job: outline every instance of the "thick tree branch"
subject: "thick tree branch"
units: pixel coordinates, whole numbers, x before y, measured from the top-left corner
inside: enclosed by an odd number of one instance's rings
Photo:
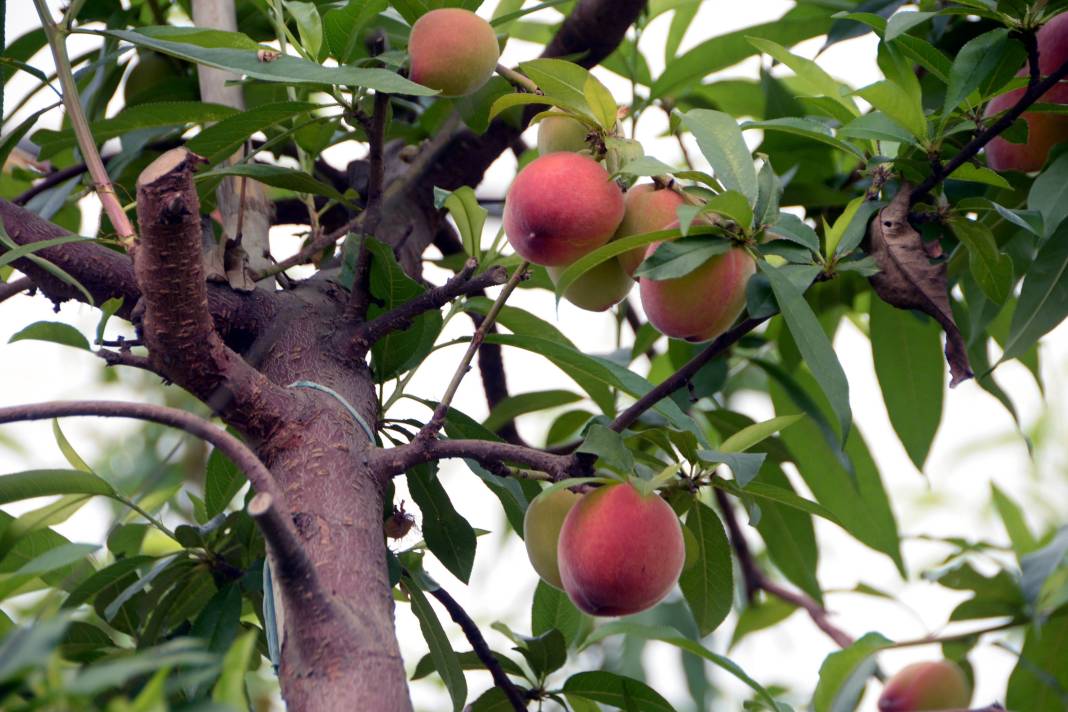
[[[400,306],[360,325],[353,341],[358,354],[362,355],[379,339],[391,332],[407,328],[417,316],[427,311],[439,308],[458,297],[482,292],[486,288],[504,283],[509,278],[504,267],[496,266],[477,276],[472,276],[478,264],[473,260],[468,260],[463,269],[441,286],[433,288]]]
[[[79,416],[128,418],[152,422],[182,430],[211,444],[230,459],[246,476],[255,491],[269,494],[275,497],[276,501],[283,502],[281,491],[270,472],[259,459],[244,443],[209,421],[186,411],[153,404],[85,400],[81,401],[57,401],[0,408],[0,424],[15,422]]]
[[[142,293],[143,316],[142,323],[143,338],[154,364],[173,381],[183,386],[244,431],[263,435],[282,422],[291,394],[271,382],[228,348],[217,333],[209,310],[202,255],[199,204],[191,174],[199,158],[182,147],[162,155],[142,172],[137,181],[137,208],[142,234],[134,249],[135,274]]]
[[[994,138],[1009,128],[1024,112],[1062,79],[1068,76],[1068,60],[1052,73],[1040,81],[1035,81],[1037,74],[1032,68],[1031,80],[1020,99],[994,123],[974,136],[960,151],[939,170],[933,171],[931,175],[916,187],[912,194],[913,203],[927,194],[962,165],[974,157]],[[1037,67],[1037,53],[1032,58]]]
[[[490,673],[496,686],[502,690],[515,711],[520,712],[527,709],[526,701],[522,693],[506,674],[475,623],[454,598],[443,589],[439,587],[428,592],[438,600],[461,629],[471,644],[476,655]]]
[[[372,468],[382,476],[395,476],[403,473],[415,465],[436,460],[454,458],[470,458],[488,467],[497,474],[504,474],[500,467],[503,463],[514,462],[548,474],[552,480],[559,481],[577,473],[577,465],[571,456],[556,455],[532,448],[507,443],[483,440],[443,439],[417,439],[408,444],[389,449],[375,451],[370,455]]]
[[[646,411],[653,407],[663,399],[682,387],[706,364],[724,352],[732,345],[765,321],[767,317],[756,319],[748,318],[721,335],[684,365],[617,416],[610,426],[613,431],[621,432],[632,424]]]

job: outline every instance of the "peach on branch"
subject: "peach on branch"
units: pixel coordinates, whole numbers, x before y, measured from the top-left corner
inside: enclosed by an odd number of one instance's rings
[[[660,188],[651,182],[633,186],[625,195],[625,210],[623,219],[616,232],[615,239],[661,230],[678,221],[676,209],[685,203],[683,196],[676,191],[668,188]],[[627,274],[632,276],[644,259],[646,248],[638,247],[619,255],[619,260]]]
[[[465,96],[478,90],[490,79],[499,59],[499,48],[494,30],[490,24],[471,11],[459,8],[441,8],[424,13],[412,26],[408,49],[411,61],[410,78],[417,83],[441,91],[444,96]]]
[[[752,257],[742,247],[731,247],[723,254],[714,256],[691,272],[680,277],[658,280],[642,277],[639,282],[641,301],[646,315],[655,328],[667,336],[697,342],[711,340],[726,331],[740,315],[746,305],[746,284],[757,268]],[[650,256],[664,243],[658,242],[647,247],[646,257]]]
[[[573,304],[584,310],[598,312],[605,311],[625,298],[635,282],[624,270],[615,256],[590,269],[569,285],[562,296]],[[559,280],[566,267],[548,267],[547,272],[555,285]]]
[[[988,165],[995,170],[1035,171],[1042,168],[1054,146],[1068,139],[1068,115],[1045,112],[1025,112],[1022,116],[1029,128],[1026,143],[1014,144],[999,136],[990,141],[985,148]],[[1068,12],[1057,16],[1041,28],[1037,34],[1040,74],[1045,76],[1053,72],[1068,60]],[[1014,107],[1026,90],[1020,88],[995,97],[986,107],[984,116],[992,116]],[[1062,80],[1040,97],[1039,102],[1053,104],[1068,104],[1068,81]],[[1020,72],[1021,76],[1028,74],[1025,69]]]
[[[531,501],[524,516],[523,531],[528,557],[534,569],[546,583],[558,589],[563,589],[558,564],[558,541],[560,530],[567,515],[583,496],[565,488],[546,493],[540,494]]]
[[[513,248],[519,255],[533,263],[548,266],[567,265],[604,244],[611,238],[623,217],[624,208],[622,192],[603,167],[591,158],[576,153],[558,152],[537,158],[519,173],[506,196],[503,219],[505,232]]]
[[[538,127],[537,145],[539,154],[543,156],[554,152],[578,152],[588,148],[586,138],[589,133],[589,128],[579,120],[566,116],[554,116],[547,116],[539,122]]]
[[[655,493],[643,495],[632,484],[612,484],[600,488],[584,496],[565,518],[558,542],[560,572],[564,589],[578,608],[592,615],[605,616],[629,615],[650,608],[667,595],[679,578],[685,559],[685,548],[681,526],[672,508]]]
[[[909,664],[888,680],[878,701],[879,712],[913,712],[963,709],[968,707],[972,693],[970,684],[960,666],[949,660]]]

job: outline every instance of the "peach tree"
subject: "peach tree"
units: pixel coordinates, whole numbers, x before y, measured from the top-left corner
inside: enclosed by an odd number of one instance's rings
[[[961,0],[796,2],[781,18],[679,47],[703,4],[695,0],[506,0],[481,9],[479,0],[74,0],[59,10],[36,0],[37,27],[4,43],[2,74],[37,86],[4,102],[0,302],[27,291],[55,304],[58,319],[24,324],[12,337],[94,352],[102,369],[141,369],[164,381],[168,402],[65,400],[0,407],[0,423],[49,419],[68,466],[0,474],[0,505],[51,495],[48,504],[0,517],[0,701],[4,709],[247,709],[246,670],[269,670],[290,710],[411,710],[408,676],[436,675],[444,684],[439,709],[671,710],[659,679],[608,669],[591,653],[617,642],[661,641],[682,650],[696,707],[707,708],[706,663],[750,688],[746,709],[854,710],[887,649],[941,643],[943,660],[904,669],[884,686],[879,709],[1063,710],[1068,704],[1068,528],[1032,531],[1011,494],[993,491],[1009,542],[950,537],[943,566],[929,572],[907,571],[891,498],[850,410],[849,385],[831,340],[847,319],[865,330],[891,424],[913,463],[922,470],[942,416],[945,386],[972,380],[1016,413],[996,378],[998,365],[1018,360],[1040,379],[1038,343],[1068,314],[1068,93],[1068,4],[1061,0]],[[965,632],[895,640],[891,630],[843,630],[825,608],[814,519],[826,520],[899,570],[967,595],[950,616]],[[509,647],[493,651],[471,616],[422,566],[430,556],[462,583],[470,580],[479,534],[458,511],[436,468],[456,458],[500,501],[502,527],[524,537],[539,575],[527,630],[499,627]],[[65,439],[60,417],[137,418],[208,443],[178,469],[146,446],[137,476],[105,477]],[[736,636],[774,634],[782,618],[798,610],[837,645],[806,690],[775,687],[775,671],[737,665],[711,642],[733,610]],[[566,324],[508,303],[517,290],[542,290],[618,321],[621,338],[598,355],[577,348]],[[821,36],[826,44],[871,37],[881,78],[858,89],[835,78],[835,66],[794,52],[794,45]],[[1001,700],[971,700],[973,649],[1001,644],[1018,658]],[[574,391],[511,391],[504,353],[530,351],[571,377]],[[68,540],[54,529],[93,497],[115,504],[106,546]],[[475,195],[487,168],[509,150],[520,166],[504,204]],[[425,638],[426,658],[402,661],[394,626],[395,607],[411,607]],[[656,115],[682,151],[656,156],[633,137],[642,117]],[[480,422],[453,404],[463,378],[481,378],[490,417]],[[447,345],[456,358],[435,391],[412,387],[418,368]],[[669,15],[665,70],[654,74],[641,33]],[[270,254],[271,226],[300,225],[301,249],[281,260]],[[86,335],[61,318],[68,300],[99,309],[99,328]],[[775,416],[758,423],[735,409],[740,392],[759,393]],[[544,443],[525,440],[515,421],[545,411],[552,420]],[[538,48],[513,67],[500,64],[500,49],[516,39]],[[759,79],[717,79],[714,74],[756,56]],[[80,236],[88,193],[102,210],[95,234]],[[459,343],[441,340],[446,322],[467,317],[471,326]],[[421,403],[423,418],[397,417],[399,401]],[[348,164],[327,160],[339,146],[360,147]],[[413,505],[406,512],[394,487],[403,477]],[[537,149],[522,138],[537,123]],[[7,15],[30,5],[0,2]]]

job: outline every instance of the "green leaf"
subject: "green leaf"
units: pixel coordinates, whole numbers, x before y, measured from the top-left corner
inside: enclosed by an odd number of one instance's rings
[[[942,417],[945,370],[941,345],[941,330],[931,318],[890,306],[880,299],[872,299],[870,310],[870,338],[875,371],[891,423],[907,453],[918,470],[922,470]]]
[[[729,673],[752,689],[776,712],[789,712],[790,708],[776,700],[766,689],[753,679],[739,666],[727,657],[720,655],[681,635],[676,629],[665,626],[649,626],[627,621],[618,621],[598,627],[584,642],[585,647],[613,635],[633,636],[648,640],[655,640],[670,644],[682,650],[712,663]],[[580,673],[580,675],[604,674],[602,673]],[[609,701],[596,698],[590,698],[599,701]],[[661,709],[655,706],[647,709]],[[566,682],[564,690],[568,691]]]
[[[224,511],[234,497],[247,481],[240,469],[225,455],[217,449],[213,449],[207,460],[204,489],[206,514],[210,519]]]
[[[372,19],[389,8],[388,0],[350,0],[345,6],[327,11],[323,16],[323,26],[324,36],[332,56],[341,64],[347,64],[353,59],[357,49],[362,41],[362,29]]]
[[[955,236],[968,248],[969,265],[972,275],[988,299],[997,304],[1003,304],[1011,292],[1014,280],[1012,260],[1008,255],[1001,254],[992,231],[985,224],[962,217],[951,217],[948,223]]]
[[[853,101],[843,96],[841,84],[820,67],[816,62],[789,52],[786,48],[773,41],[754,37],[749,39],[750,43],[762,51],[793,70],[796,75],[795,85],[806,95],[828,97],[840,104],[853,116],[859,113]]]
[[[253,656],[256,651],[257,634],[256,630],[250,630],[240,637],[233,643],[223,658],[221,665],[221,673],[218,680],[212,690],[211,700],[231,706],[235,709],[248,709],[248,701],[245,689],[245,675],[253,661]]]
[[[682,123],[694,136],[702,153],[712,167],[716,177],[728,190],[736,190],[745,196],[750,205],[755,205],[759,189],[756,170],[749,150],[745,143],[737,121],[730,115],[722,112],[704,109],[694,109],[681,115]]]
[[[470,186],[463,186],[448,194],[441,203],[449,212],[457,226],[466,254],[477,260],[481,260],[481,243],[482,233],[488,211],[479,204],[474,191]]]
[[[1008,30],[1004,28],[997,28],[971,39],[961,47],[953,61],[943,108],[943,124],[947,119],[948,115],[970,94],[981,85],[986,78],[996,69],[1005,51],[1008,41]]]
[[[885,203],[878,201],[869,201],[862,196],[851,201],[828,233],[826,238],[827,252],[836,258],[840,258],[849,254],[860,244],[867,232],[867,227],[872,217]]]
[[[1007,189],[1011,188],[1011,184],[997,172],[985,166],[979,166],[969,163],[965,163],[953,171],[949,177],[953,180],[973,182],[981,183]]]
[[[467,695],[467,685],[461,666],[448,638],[427,598],[415,583],[407,574],[402,579],[410,600],[412,610],[418,619],[423,636],[428,645],[435,668],[449,691],[453,711],[458,712],[463,708]]]
[[[523,644],[517,648],[526,659],[535,675],[539,678],[544,677],[563,666],[567,658],[567,646],[564,638],[560,631],[555,629],[551,629],[533,638],[522,637]]]
[[[617,104],[609,90],[591,73],[586,80],[583,89],[585,98],[599,124],[605,131],[610,133],[614,131],[617,120]]]
[[[769,233],[808,248],[814,254],[818,254],[820,249],[819,237],[817,233],[800,218],[792,213],[780,212],[777,219],[768,229]]]
[[[431,349],[442,327],[443,321],[440,310],[429,310],[416,317],[408,328],[401,331],[393,331],[379,339],[372,347],[372,367],[377,381],[382,382],[408,370],[421,361]],[[420,295],[425,291],[424,287],[407,275],[397,261],[392,248],[374,239],[367,238],[367,248],[371,257],[370,278],[370,289],[375,301],[368,310],[368,317],[373,318],[402,304]]]
[[[1038,543],[1027,524],[1024,513],[1020,506],[1001,490],[995,483],[991,482],[992,498],[1018,559],[1038,548]]]
[[[1063,664],[1068,655],[1068,610],[1049,620],[1040,627],[1033,625],[1028,628],[1018,662],[1010,675],[1005,703],[1011,709],[1026,710],[1030,712],[1061,712],[1068,704],[1068,667]]]
[[[819,552],[811,516],[807,513],[777,502],[762,499],[759,504],[761,516],[756,526],[765,543],[770,560],[787,578],[817,601],[822,602],[823,596],[817,575]],[[751,496],[753,486],[762,484],[793,493],[793,486],[777,464],[769,462],[761,469],[760,480],[745,490]]]
[[[829,510],[832,518],[862,543],[891,557],[900,570],[905,569],[901,557],[896,523],[878,470],[860,433],[855,428],[846,442],[844,452],[853,468],[852,475],[833,451],[813,418],[806,418],[780,434],[780,438],[792,454],[800,474],[818,502]],[[777,414],[797,413],[798,406],[778,380],[771,382],[770,392]],[[802,371],[795,371],[793,375],[802,394],[812,399],[818,395],[818,387],[811,376]],[[747,486],[745,493],[759,494],[759,480]]]
[[[830,128],[825,124],[815,120],[797,117],[785,117],[760,121],[747,121],[741,125],[742,130],[758,129],[784,132],[817,141],[833,147],[843,152],[863,160],[866,158],[864,152],[859,148],[834,136]]]
[[[889,42],[904,34],[913,28],[919,26],[938,14],[934,12],[898,12],[891,17],[887,22],[884,37],[884,41]]]
[[[1047,544],[1020,558],[1021,574],[1021,588],[1025,601],[1033,607],[1038,601],[1043,588],[1049,578],[1068,556],[1068,526],[1062,526]]]
[[[540,103],[550,103],[575,110],[592,118],[594,115],[584,93],[591,74],[579,65],[560,59],[537,59],[519,64],[520,70],[538,85],[544,95]]]
[[[155,647],[142,649],[135,654],[84,667],[64,689],[67,694],[83,696],[95,695],[103,691],[119,689],[130,680],[149,673],[153,673],[161,667],[174,666],[204,667],[218,664],[216,656],[203,650],[201,642],[195,639],[179,638]]]
[[[743,638],[749,634],[773,627],[793,614],[798,609],[795,605],[770,596],[760,600],[755,600],[739,614],[728,648],[728,653]]]
[[[674,708],[657,692],[645,684],[632,678],[605,671],[590,671],[573,674],[563,685],[562,690],[568,697],[575,696],[612,706],[620,709],[637,712],[675,712]]]
[[[1062,223],[1040,248],[1024,279],[1000,363],[1027,353],[1038,340],[1061,322],[1068,313],[1068,279],[1064,278],[1068,270],[1068,223]]]
[[[0,476],[0,505],[35,497],[55,495],[82,494],[114,496],[115,492],[111,485],[96,475],[76,470],[33,470]]]
[[[1035,178],[1028,195],[1028,208],[1039,212],[1043,218],[1044,236],[1052,236],[1068,215],[1068,153],[1063,153]]]
[[[625,445],[621,434],[599,424],[593,424],[589,429],[581,445],[577,448],[577,452],[595,454],[604,465],[628,476],[634,469],[635,465],[634,457]]]
[[[685,526],[692,533],[697,544],[697,561],[681,573],[679,585],[697,624],[701,637],[711,634],[723,621],[731,609],[733,597],[733,583],[731,549],[721,522],[713,510],[696,499],[687,516]]]
[[[33,340],[46,341],[82,349],[88,351],[90,347],[87,339],[78,330],[71,326],[60,322],[39,321],[33,323],[11,336],[9,343],[25,340]]]
[[[895,84],[889,81],[880,81],[854,92],[867,101],[874,107],[898,123],[906,129],[915,137],[921,141],[925,140],[927,136],[927,125],[922,106],[911,98]]]
[[[653,83],[649,100],[656,99],[675,92],[682,93],[686,86],[698,84],[700,79],[718,71],[732,66],[757,53],[757,49],[750,43],[753,38],[763,38],[788,46],[825,33],[831,25],[830,10],[803,3],[792,9],[780,18],[774,21],[715,36],[691,49],[667,64],[664,70]]]
[[[311,2],[300,2],[293,0],[285,0],[286,8],[295,20],[302,47],[313,57],[317,57],[322,46],[323,36],[323,25],[316,5]]]
[[[747,426],[736,432],[722,442],[718,448],[721,452],[730,453],[744,452],[776,433],[789,427],[805,417],[801,415],[786,415],[772,418],[768,420]]]
[[[238,113],[235,109],[223,105],[204,102],[158,102],[127,107],[111,118],[93,122],[90,127],[94,139],[99,143],[112,138],[121,137],[131,132],[144,129],[207,123],[225,119]],[[78,144],[72,129],[61,130],[41,129],[32,136],[33,140],[41,146],[40,159],[46,159]]]
[[[682,277],[696,270],[714,257],[725,254],[731,248],[731,241],[717,236],[698,236],[685,238],[663,243],[648,257],[641,263],[635,272],[635,276],[652,280],[666,280]]]
[[[300,58],[286,55],[269,62],[261,61],[257,55],[258,45],[241,33],[214,32],[210,34],[197,28],[187,27],[154,27],[137,30],[105,30],[102,34],[191,62],[233,72],[253,79],[288,84],[318,84],[348,86],[360,86],[384,92],[422,96],[435,95],[436,91],[407,80],[395,72],[379,68],[367,68],[349,65],[328,67]]]
[[[45,259],[35,254],[32,249],[25,257],[37,266],[63,282],[77,289],[85,298],[86,304],[95,305],[93,297],[83,285],[76,279],[64,270]],[[13,251],[22,248],[7,233],[4,227],[0,223],[0,244],[7,248],[4,253],[9,255]]]
[[[820,667],[819,679],[812,702],[813,712],[851,712],[859,701],[868,678],[876,671],[876,664],[873,655],[893,642],[876,633],[868,633],[846,649],[829,654]]]
[[[408,471],[407,478],[410,493],[423,515],[421,527],[428,547],[447,569],[465,583],[469,581],[477,544],[475,532],[468,522],[455,509],[446,491],[437,477],[436,466],[421,464]]]
[[[17,678],[25,671],[45,665],[55,649],[59,646],[70,623],[70,616],[61,615],[51,619],[39,620],[30,625],[21,625],[10,630],[0,641],[0,683],[5,683]]]
[[[495,405],[487,418],[482,425],[488,430],[496,432],[507,423],[524,414],[555,408],[583,400],[581,396],[571,391],[555,389],[550,390],[530,392],[507,397]]]
[[[701,208],[702,213],[716,213],[736,222],[741,227],[747,229],[753,225],[754,211],[744,195],[734,190],[729,190],[711,197]]]
[[[874,111],[858,117],[840,128],[837,133],[838,137],[867,139],[871,140],[895,142],[907,145],[916,143],[915,137],[889,116],[879,111]]]
[[[212,125],[206,127],[186,143],[186,148],[193,152],[208,158],[211,163],[217,163],[227,158],[239,149],[246,140],[254,134],[282,122],[315,109],[318,105],[311,102],[287,101],[256,106],[223,119]]]
[[[195,179],[198,183],[228,176],[244,176],[270,186],[298,192],[323,196],[345,204],[348,200],[332,186],[319,180],[300,170],[273,165],[240,163],[220,165],[209,171],[197,175]]]
[[[766,457],[766,453],[736,453],[711,450],[703,450],[698,453],[698,457],[705,463],[714,464],[720,463],[725,464],[730,468],[737,483],[744,488],[756,477]]]
[[[51,548],[34,557],[12,572],[0,574],[0,601],[15,593],[32,580],[61,569],[65,569],[86,560],[88,556],[100,548],[98,544],[71,543],[67,542]]]
[[[463,670],[486,670],[485,665],[474,651],[465,651],[456,654]],[[435,671],[433,660],[429,653],[420,659],[410,679],[417,680],[425,677]],[[507,674],[523,677],[523,671],[513,660],[497,652],[493,652],[494,657]]]
[[[557,280],[555,287],[557,295],[562,295],[578,278],[597,265],[612,258],[636,248],[645,247],[653,243],[668,240],[672,240],[680,236],[680,231],[676,228],[635,235],[612,240],[605,245],[590,252],[566,267]],[[706,235],[712,232],[711,228],[704,226],[696,226],[690,231],[689,236]]]
[[[534,593],[531,611],[531,631],[536,636],[554,629],[559,631],[568,645],[572,644],[577,640],[583,624],[583,615],[564,592],[551,586],[539,579]]]
[[[778,270],[761,260],[758,264],[760,270],[768,279],[787,326],[805,362],[811,370],[837,417],[840,428],[840,439],[844,444],[849,434],[852,418],[849,400],[849,387],[843,370],[827,336],[801,291]]]

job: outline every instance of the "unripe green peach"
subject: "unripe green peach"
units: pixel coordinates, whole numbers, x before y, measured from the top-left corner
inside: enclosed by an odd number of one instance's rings
[[[618,259],[613,257],[597,265],[583,274],[565,290],[563,297],[573,304],[585,310],[597,312],[605,311],[625,298],[635,282],[624,271]],[[554,284],[558,283],[560,275],[565,271],[566,267],[546,267],[547,271]]]
[[[639,282],[641,301],[646,315],[655,328],[667,336],[697,342],[711,340],[726,331],[743,311],[746,303],[746,284],[756,269],[755,261],[742,247],[730,247],[726,253],[715,256],[688,274],[673,279],[655,280],[643,277]],[[662,243],[658,242],[648,246],[646,257],[651,256]]]
[[[537,145],[539,154],[543,156],[551,153],[564,151],[578,152],[588,148],[586,140],[589,130],[587,126],[580,121],[567,116],[548,116],[539,122],[538,129]]]
[[[655,493],[643,495],[631,484],[614,484],[601,487],[583,497],[565,518],[558,542],[560,573],[564,588],[575,605],[591,615],[604,616],[628,615],[650,608],[668,594],[679,578],[685,559],[685,548],[681,526],[672,508]]]
[[[540,494],[531,501],[524,516],[524,539],[529,559],[534,569],[546,583],[558,589],[563,589],[558,566],[558,538],[563,523],[566,516],[582,496],[566,488],[561,488],[546,494]]]
[[[1054,145],[1068,140],[1068,115],[1045,112],[1025,112],[1022,116],[1028,127],[1027,142],[1020,144],[1011,143],[1000,137],[996,137],[988,143],[985,149],[988,165],[995,170],[1036,171],[1043,167]],[[1041,28],[1037,34],[1040,73],[1044,76],[1053,72],[1068,59],[1068,13],[1057,16]],[[1020,88],[994,98],[986,107],[983,116],[991,116],[1007,110],[1017,103],[1026,90]],[[1054,104],[1068,104],[1068,82],[1061,81],[1040,97],[1039,102]],[[1028,72],[1025,68],[1018,75],[1023,76]]]
[[[879,699],[878,708],[881,712],[915,712],[963,709],[968,707],[972,694],[971,687],[963,671],[955,662],[944,660],[908,665],[888,680]]]
[[[417,83],[441,91],[444,96],[465,96],[479,90],[491,77],[499,58],[499,48],[494,30],[490,24],[471,11],[459,8],[441,8],[424,13],[412,26],[408,50],[411,60],[410,78]]]
[[[676,209],[685,202],[681,194],[671,189],[659,188],[651,182],[634,186],[625,194],[625,210],[623,219],[615,235],[615,239],[661,230],[678,221]],[[632,277],[644,258],[646,248],[638,247],[619,255],[619,261],[628,275]]]
[[[503,218],[505,232],[511,245],[519,255],[533,263],[548,266],[567,265],[609,241],[622,219],[624,210],[622,191],[599,163],[584,155],[567,152],[558,152],[537,158],[520,171],[506,195]]]

